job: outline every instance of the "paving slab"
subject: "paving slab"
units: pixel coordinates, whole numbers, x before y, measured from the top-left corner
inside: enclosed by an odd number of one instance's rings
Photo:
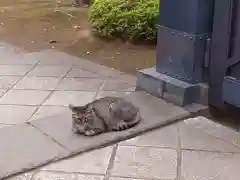
[[[70,114],[67,119],[65,113],[61,113],[35,120],[31,121],[31,124],[60,143],[66,147],[74,153],[81,152],[88,150],[93,149],[112,143],[127,139],[135,136],[143,132],[157,128],[158,128],[164,125],[186,117],[190,114],[189,113],[176,106],[174,106],[163,101],[141,92],[137,92],[125,97],[129,100],[136,104],[140,109],[141,115],[142,113],[143,120],[140,124],[130,129],[123,131],[119,132],[115,132],[105,133],[97,136],[91,137],[87,137],[74,134],[71,130],[72,123]]]
[[[70,67],[60,66],[38,66],[40,65],[37,66],[29,72],[26,76],[30,76],[47,77],[64,77],[68,72],[71,68]]]
[[[67,106],[41,106],[34,114],[31,118],[30,121],[39,119],[41,118],[50,117],[60,113],[61,114],[66,118],[69,118],[72,114],[72,113]]]
[[[6,90],[2,89],[0,89],[0,97],[1,97],[5,94]]]
[[[176,125],[174,124],[160,129],[158,129],[147,133],[128,140],[121,142],[120,145],[127,146],[149,147],[160,147],[177,149],[178,145],[178,129]]]
[[[109,163],[113,149],[114,148],[110,146],[102,149],[96,150],[79,155],[62,161],[50,164],[42,168],[41,169],[41,170],[54,171],[58,171],[72,173],[76,172],[79,173],[83,173],[100,174],[104,175],[106,173]]]
[[[205,150],[209,151],[230,152],[239,152],[240,148],[240,133],[237,132],[233,130],[222,125],[216,123],[206,118],[202,117],[194,117],[196,118],[192,118],[184,120],[183,122],[179,124],[179,130],[183,148],[190,149]]]
[[[12,64],[10,65],[23,64],[36,64],[36,62],[32,60],[28,59],[28,60],[24,58],[26,53],[27,52],[17,47],[7,43],[1,42],[0,43],[0,64],[3,65],[7,65]]]
[[[58,85],[56,88],[57,90],[72,91],[98,91],[102,86],[104,82],[103,80],[98,79],[94,79],[76,78],[64,78]]]
[[[182,175],[181,180],[197,180],[195,179],[204,180],[238,180],[240,176],[239,168],[240,164],[240,154],[224,153],[203,152],[189,151],[183,151],[182,156]]]
[[[18,80],[21,80],[19,79],[23,77],[21,76],[4,76],[0,77],[0,89],[8,89],[12,87]]]
[[[20,76],[24,75],[30,71],[33,67],[32,65],[14,65],[16,66],[8,65],[0,65],[0,76]]]
[[[38,59],[39,61],[39,63],[37,64],[44,65],[54,65],[69,66],[82,65],[81,59],[75,56],[70,55],[66,53],[55,50],[49,49],[50,50],[45,50],[38,52],[32,53],[31,55],[33,59]]]
[[[79,105],[79,106],[84,105],[92,101],[93,101],[94,98],[96,94],[96,92],[92,92],[76,91],[55,91],[51,96],[44,104],[44,105],[67,106],[70,104]]]
[[[57,172],[47,172],[43,171],[38,173],[37,173],[32,180],[103,180],[103,176],[91,175],[75,174],[77,173],[73,174]]]
[[[105,66],[97,64],[93,62],[74,56],[70,55],[66,53],[55,50],[45,50],[40,52],[30,53],[28,56],[38,61],[38,65],[42,65],[47,66],[51,65],[58,66],[76,66],[84,69],[90,72],[92,72],[103,78],[117,78],[120,80],[130,82],[134,84],[135,84],[136,80],[136,77],[129,75],[123,73],[119,71],[112,68],[109,68]]]
[[[119,80],[126,83],[131,84],[136,86],[137,78],[137,77],[132,75],[126,74],[120,74],[122,75],[118,75],[117,78]]]
[[[50,160],[54,160],[62,156],[66,156],[69,152],[36,129],[28,124],[22,124],[20,125],[1,128],[0,135],[0,160],[1,158],[0,165],[0,179],[13,174],[21,172],[46,163],[50,161]]]
[[[17,124],[26,122],[33,114],[36,111],[37,107],[31,106],[7,105],[0,105],[0,115],[1,113],[0,123],[7,124]]]
[[[135,178],[130,178],[116,177],[110,177],[110,180],[140,180]],[[144,180],[150,180],[152,179],[148,179],[144,178]]]
[[[125,177],[110,177],[110,179],[108,180],[139,180],[139,178],[135,178]],[[141,180],[151,180],[153,179],[149,179],[144,178],[144,179]]]
[[[103,78],[113,78],[118,79],[123,73],[113,68],[109,68],[105,66],[101,65],[88,61],[88,63],[83,64],[81,67],[91,72],[93,72],[99,75]]]
[[[120,177],[110,177],[110,179],[108,180],[140,180],[135,178],[134,178]],[[150,180],[152,179],[148,179],[144,178],[144,180]]]
[[[210,135],[201,130],[185,124],[186,123],[180,123],[179,125],[179,129],[181,141],[181,145],[183,149],[200,150],[210,151],[225,152],[240,152],[240,148],[234,145],[223,140]]]
[[[115,80],[109,80],[105,82],[103,88],[100,90],[105,91],[135,91],[135,85],[130,84],[123,82]]]
[[[232,129],[228,127],[226,127],[222,125],[212,121],[204,117],[194,117],[196,118],[191,118],[184,121],[184,123],[185,123],[191,127],[194,128],[198,129],[200,131],[210,135],[216,138],[224,140],[224,141],[234,145],[240,147],[240,133],[235,131]]]
[[[23,89],[34,90],[55,90],[57,86],[61,79],[62,78],[52,77],[25,77],[19,81],[13,88],[14,89],[20,89],[25,90]]]
[[[66,76],[66,77],[73,78],[100,78],[101,76],[97,74],[90,71],[85,70],[79,67],[73,67]]]
[[[33,173],[24,173],[10,178],[5,179],[7,180],[32,180],[33,176]]]
[[[98,99],[103,97],[110,96],[116,97],[120,97],[131,94],[133,92],[131,91],[132,92],[122,91],[99,91],[96,98]]]
[[[148,178],[155,179],[153,178],[164,179],[175,179],[177,176],[177,153],[175,150],[155,148],[132,147],[128,147],[120,146],[117,151],[116,156],[114,163],[112,172],[112,176],[118,176],[138,178]]]
[[[32,90],[9,90],[0,100],[0,104],[15,105],[33,105],[38,106],[36,105],[41,105],[47,97],[51,92],[50,91]]]
[[[134,92],[129,95],[125,96],[126,100],[130,101],[141,109],[140,110],[142,116],[145,120],[150,122],[151,121],[150,119],[158,118],[159,122],[163,119],[169,119],[174,118],[172,119],[177,119],[178,116],[186,118],[186,117],[191,114],[187,111],[181,108],[170,103],[168,103],[161,99],[156,98],[144,92],[138,91],[139,92]]]
[[[51,49],[49,50],[44,50],[40,52],[38,52],[32,53],[32,58],[37,59],[39,60],[38,64],[41,65],[55,65],[66,66],[70,66],[74,67],[75,66],[80,67],[89,71],[93,72],[97,71],[99,75],[105,75],[109,76],[111,72],[112,75],[116,75],[119,71],[108,68],[105,66],[97,64],[88,60],[84,59],[62,52],[55,50]]]
[[[0,63],[2,65],[14,65],[12,66],[19,65],[35,65],[39,62],[37,61],[39,60],[31,58],[31,56],[29,56],[29,55],[26,51],[15,54],[11,52],[9,52],[3,55],[0,49],[0,55],[1,53],[0,58],[1,56]]]

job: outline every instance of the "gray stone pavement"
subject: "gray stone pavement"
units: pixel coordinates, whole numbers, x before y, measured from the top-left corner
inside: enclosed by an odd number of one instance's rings
[[[53,50],[49,50],[33,53],[28,53],[8,44],[0,42],[0,113],[1,115],[0,124],[13,125],[33,120],[40,116],[55,114],[62,111],[70,103],[78,105],[82,105],[91,101],[96,98],[108,95],[120,96],[131,93],[135,90],[135,86],[136,78],[134,77],[106,67],[59,52]]]
[[[190,115],[186,111],[148,96],[134,93],[136,78],[106,67],[59,52],[48,50],[41,52],[29,53],[5,43],[0,43],[0,173],[0,179],[15,170],[24,167],[22,171],[39,165],[47,163],[69,154],[69,151],[79,151],[79,146],[88,145],[89,141],[80,141],[68,136],[67,130],[69,125],[65,120],[71,114],[66,106],[70,103],[82,105],[100,97],[109,95],[118,96],[124,96],[128,94],[130,99],[139,104],[146,120],[149,116],[153,127],[155,122],[160,122],[165,118],[170,119],[177,116],[182,117]],[[145,179],[174,180],[238,180],[240,176],[238,169],[240,162],[240,137],[238,133],[202,117],[198,117],[174,124],[142,135],[129,140],[114,144],[101,149],[95,150],[44,166],[18,176],[10,177],[9,180],[46,180],[50,179],[73,180],[83,179],[94,180],[130,180]],[[100,142],[114,137],[113,133],[111,137],[101,136]],[[142,131],[140,126],[137,131]],[[46,122],[47,126],[41,125]],[[126,136],[127,131],[122,134]]]
[[[238,180],[240,176],[239,168],[240,162],[240,134],[221,125],[215,123],[203,117],[196,117],[145,134],[111,146],[79,155],[68,159],[53,163],[47,165],[29,172],[7,179],[10,180],[50,180],[54,179],[59,180],[125,180],[148,180],[152,179],[169,180]]]

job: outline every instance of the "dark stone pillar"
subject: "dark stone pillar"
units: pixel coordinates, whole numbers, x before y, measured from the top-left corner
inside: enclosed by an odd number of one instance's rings
[[[206,88],[198,84],[201,83],[206,82],[207,78],[208,65],[209,61],[209,48],[211,44],[212,22],[213,18],[214,0],[161,0],[160,5],[160,21],[157,26],[158,30],[157,61],[156,67],[140,71],[137,83],[137,89],[143,89],[150,93],[174,103],[182,106],[196,102],[203,98],[203,93],[205,97]]]

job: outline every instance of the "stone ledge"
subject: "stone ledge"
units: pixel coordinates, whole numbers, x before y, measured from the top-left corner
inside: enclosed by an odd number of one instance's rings
[[[207,100],[207,86],[204,84],[189,84],[166,75],[156,72],[156,68],[154,67],[150,68],[139,71],[138,77],[137,80],[136,90],[143,90],[155,96],[163,99],[176,105],[181,106],[185,106],[193,103],[197,103],[199,102],[203,104],[206,104]]]

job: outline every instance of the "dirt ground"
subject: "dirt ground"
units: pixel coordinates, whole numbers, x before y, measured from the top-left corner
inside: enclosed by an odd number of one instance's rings
[[[71,6],[72,1],[70,0],[61,1],[51,0],[0,0],[0,41],[5,41],[30,51],[38,51],[44,49],[54,48],[81,57],[83,57],[104,65],[115,68],[128,73],[135,74],[136,70],[153,66],[155,63],[155,56],[156,46],[138,46],[123,42],[119,40],[113,41],[103,41],[92,36],[89,28],[88,19],[88,7],[76,8]]]

